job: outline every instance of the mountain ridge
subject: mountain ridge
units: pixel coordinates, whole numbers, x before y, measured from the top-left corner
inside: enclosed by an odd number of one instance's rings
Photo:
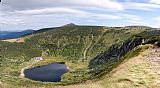
[[[18,38],[23,36],[34,32],[36,30],[29,29],[28,30],[20,31],[21,32],[16,32],[4,31],[0,31],[0,40],[13,39]]]

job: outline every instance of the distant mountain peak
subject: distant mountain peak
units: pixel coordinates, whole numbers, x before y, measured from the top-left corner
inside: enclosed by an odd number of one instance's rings
[[[77,25],[73,23],[70,23],[65,25],[63,26],[77,26]]]
[[[31,32],[36,31],[32,29],[28,29],[20,32]]]

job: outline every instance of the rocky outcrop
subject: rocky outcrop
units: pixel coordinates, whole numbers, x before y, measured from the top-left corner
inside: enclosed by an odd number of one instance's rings
[[[136,47],[142,44],[143,39],[140,37],[135,37],[133,38],[128,40],[122,44],[120,45],[114,45],[108,49],[108,50],[101,54],[96,57],[90,61],[89,67],[93,70],[95,74],[99,74],[108,68],[108,69],[110,68],[116,63],[124,56],[130,51]]]

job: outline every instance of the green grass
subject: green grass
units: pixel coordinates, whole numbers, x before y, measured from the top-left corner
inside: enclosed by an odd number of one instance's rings
[[[11,88],[13,86],[19,88],[23,87],[24,86],[37,86],[41,87],[46,86],[56,85],[60,84],[63,85],[80,82],[83,82],[91,78],[92,78],[90,74],[89,75],[90,69],[88,69],[88,65],[91,60],[103,52],[107,50],[112,46],[116,44],[120,44],[124,42],[129,38],[137,34],[145,31],[145,29],[139,30],[141,29],[128,29],[122,28],[121,30],[118,28],[114,28],[98,26],[75,26],[73,27],[62,27],[44,32],[32,35],[32,37],[26,39],[24,43],[14,43],[4,42],[0,41],[0,81]],[[34,81],[25,78],[21,78],[20,75],[20,70],[25,67],[29,65],[31,65],[31,67],[35,66],[39,66],[48,64],[54,62],[65,62],[65,64],[72,70],[68,73],[62,76],[62,82],[56,83],[46,83]],[[32,64],[32,63],[31,59],[35,57],[39,57],[42,56],[46,59],[37,63]],[[127,55],[129,56],[125,56],[128,58],[132,57],[132,55]],[[42,55],[42,53],[43,52],[46,54]],[[133,52],[136,54],[137,56],[137,52]],[[83,57],[86,56],[85,58]]]

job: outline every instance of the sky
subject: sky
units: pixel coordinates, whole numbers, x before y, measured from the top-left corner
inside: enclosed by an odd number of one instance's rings
[[[80,25],[92,25],[113,26],[120,26],[137,25],[141,25],[153,27],[160,27],[160,0],[2,0],[2,2],[0,2],[0,30],[4,31],[11,30],[9,31],[19,30],[34,29],[38,29],[48,27],[55,27],[64,25],[70,23],[74,23]]]

